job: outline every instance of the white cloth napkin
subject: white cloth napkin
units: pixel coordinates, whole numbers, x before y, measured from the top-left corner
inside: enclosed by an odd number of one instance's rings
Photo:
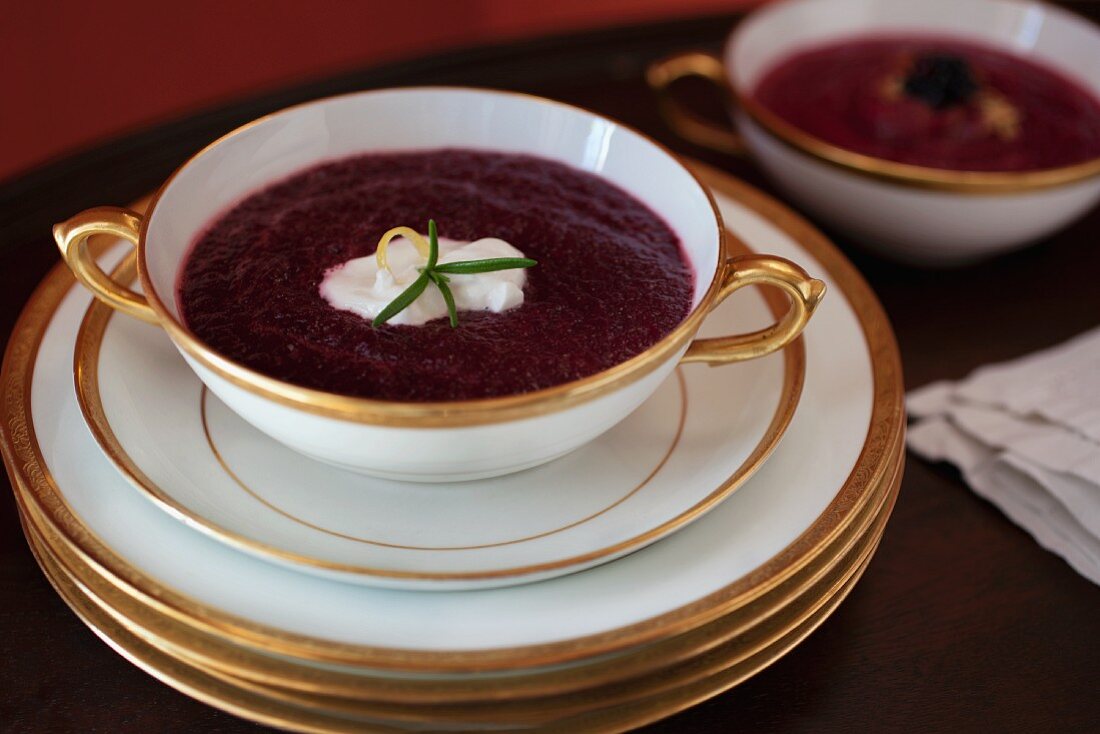
[[[1042,546],[1064,558],[1076,571],[1100,585],[1100,327],[1056,347],[1006,363],[983,367],[961,382],[937,382],[909,393],[907,404],[910,416],[916,420],[908,432],[908,448],[926,459],[950,462],[958,467],[973,490],[1000,508],[1009,518],[1029,532]]]

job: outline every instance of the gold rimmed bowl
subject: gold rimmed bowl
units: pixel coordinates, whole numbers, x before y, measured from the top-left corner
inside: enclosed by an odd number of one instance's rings
[[[999,172],[948,170],[900,163],[861,154],[830,144],[784,121],[754,99],[754,87],[771,67],[801,49],[843,40],[907,34],[969,41],[1013,53],[1059,71],[1100,98],[1100,31],[1092,23],[1067,11],[1043,3],[1012,0],[922,0],[784,0],[755,11],[730,34],[720,57],[698,52],[684,53],[658,62],[649,69],[649,83],[657,92],[665,117],[682,138],[727,153],[749,153],[785,193],[822,220],[852,235],[870,248],[904,262],[929,265],[963,264],[1026,245],[1070,223],[1091,209],[1100,197],[1100,158],[1050,169]],[[694,116],[669,95],[674,81],[694,75],[718,84],[729,103],[736,132]]]
[[[710,194],[688,169],[661,146],[621,124],[571,106],[523,95],[465,88],[407,88],[350,94],[294,107],[246,125],[207,147],[177,170],[155,196],[145,217],[111,207],[89,210],[54,228],[64,258],[78,279],[101,300],[130,315],[161,326],[209,390],[252,425],[295,450],[328,463],[385,478],[421,481],[454,481],[500,475],[535,466],[572,451],[612,427],[643,403],[680,362],[728,363],[762,356],[785,346],[801,332],[823,294],[824,285],[787,260],[765,256],[729,256],[721,220]],[[537,155],[587,170],[629,191],[663,217],[678,234],[697,276],[691,310],[678,327],[644,352],[603,372],[550,388],[504,397],[448,402],[398,402],[349,397],[284,382],[252,370],[208,347],[182,322],[175,283],[191,243],[218,212],[265,185],[319,162],[358,153],[448,147],[476,148]],[[779,287],[789,296],[791,307],[777,323],[751,334],[704,339],[694,337],[707,314],[733,292],[753,283]],[[141,295],[112,280],[93,261],[86,240],[96,234],[114,235],[136,244]]]

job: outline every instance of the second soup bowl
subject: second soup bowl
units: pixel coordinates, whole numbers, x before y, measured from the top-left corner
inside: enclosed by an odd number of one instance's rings
[[[1054,69],[1100,99],[1100,28],[1067,10],[1044,3],[1008,0],[783,0],[753,10],[729,35],[721,56],[698,52],[683,53],[655,63],[649,70],[649,83],[658,93],[666,119],[682,137],[705,147],[739,155],[747,152],[789,197],[824,222],[848,233],[869,248],[906,263],[935,266],[966,264],[1029,244],[1060,229],[1092,209],[1100,198],[1100,157],[1054,168],[1013,171],[963,171],[904,164],[835,146],[790,124],[755,99],[756,87],[768,71],[800,51],[828,44],[904,35],[968,42],[999,50]],[[669,88],[677,79],[702,76],[722,89],[737,132],[696,117],[677,103]]]
[[[768,256],[728,257],[721,218],[708,191],[683,164],[655,142],[611,120],[568,105],[519,94],[460,88],[408,88],[357,93],[292,107],[241,127],[202,150],[175,172],[155,196],[144,217],[123,209],[97,207],[54,227],[63,256],[79,281],[109,306],[162,327],[202,382],[239,416],[287,446],[319,460],[375,476],[409,481],[456,481],[500,475],[541,464],[576,449],[618,423],[642,403],[680,362],[728,363],[761,356],[781,348],[798,336],[824,293],[824,285],[787,260]],[[176,284],[191,245],[213,218],[252,192],[320,162],[360,153],[462,148],[531,154],[574,166],[620,186],[660,215],[678,235],[696,275],[691,312],[675,329],[643,352],[605,371],[556,386],[503,397],[444,402],[386,401],[336,394],[289,383],[255,371],[214,350],[195,335],[182,320]],[[775,325],[754,333],[710,339],[693,339],[706,314],[732,292],[749,284],[773,285],[790,295],[791,308]],[[86,241],[94,234],[115,235],[135,243],[142,294],[114,281],[93,262]]]

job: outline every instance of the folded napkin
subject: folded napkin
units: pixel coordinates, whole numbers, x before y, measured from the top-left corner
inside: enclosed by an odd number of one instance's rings
[[[1042,546],[1064,558],[1072,567],[1095,583],[1100,584],[1100,327],[1056,347],[1009,362],[980,368],[962,382],[937,382],[909,393],[906,406],[915,421],[908,432],[908,448],[926,459],[949,462],[957,466],[973,490],[1000,508],[1008,517],[1030,533]]]

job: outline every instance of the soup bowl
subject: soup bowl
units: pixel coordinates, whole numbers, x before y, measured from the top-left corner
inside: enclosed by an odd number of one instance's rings
[[[1043,3],[1003,0],[780,0],[753,12],[731,32],[720,57],[694,51],[659,61],[650,68],[648,77],[661,102],[667,120],[681,136],[706,147],[732,153],[748,152],[786,194],[819,219],[849,234],[873,250],[905,262],[929,265],[963,264],[1026,245],[1066,225],[1090,210],[1100,196],[1100,158],[1057,168],[1011,172],[954,171],[899,163],[838,148],[787,123],[754,100],[754,88],[769,69],[798,50],[840,40],[887,34],[938,35],[994,47],[1057,70],[1100,98],[1100,29],[1077,15]],[[719,85],[730,106],[736,132],[691,115],[668,92],[675,80],[698,75]]]
[[[180,167],[158,191],[144,216],[113,207],[88,210],[55,227],[55,239],[74,274],[96,297],[122,312],[161,326],[203,383],[243,419],[287,446],[322,461],[379,477],[419,481],[455,481],[499,475],[541,464],[581,446],[619,422],[647,398],[679,362],[727,363],[760,356],[783,347],[799,335],[823,294],[824,285],[787,260],[763,256],[730,258],[724,245],[726,234],[710,193],[674,156],[642,135],[604,117],[560,103],[519,94],[462,88],[408,88],[365,92],[321,100],[288,109],[250,123],[211,144]],[[691,312],[674,330],[637,356],[588,377],[548,388],[502,397],[446,402],[385,401],[341,395],[292,384],[255,371],[210,348],[182,320],[177,282],[192,243],[217,215],[259,188],[316,164],[354,154],[439,148],[481,149],[537,155],[593,173],[625,189],[662,217],[676,232],[696,274]],[[693,339],[706,314],[732,292],[748,284],[772,284],[790,295],[790,310],[772,326],[758,332],[721,338]],[[141,293],[110,279],[90,256],[86,238],[98,234],[115,235],[136,244]]]

